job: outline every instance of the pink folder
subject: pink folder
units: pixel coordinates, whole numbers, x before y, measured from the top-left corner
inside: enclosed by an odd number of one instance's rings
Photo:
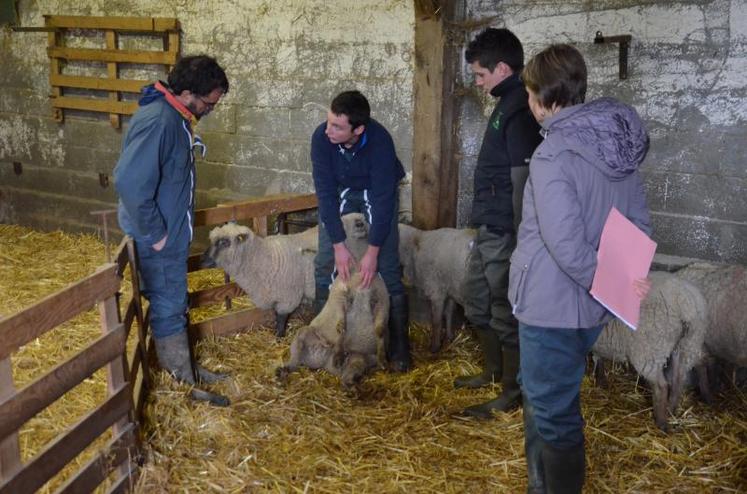
[[[633,280],[647,277],[657,244],[631,222],[613,206],[610,212],[602,232],[597,258],[598,263],[590,292],[592,296],[633,330],[637,329],[640,313],[640,300],[636,295],[633,288]]]

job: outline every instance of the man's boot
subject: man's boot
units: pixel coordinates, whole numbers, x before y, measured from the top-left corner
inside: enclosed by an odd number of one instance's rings
[[[585,473],[585,459],[584,442],[578,445],[567,449],[560,449],[553,447],[548,444],[543,442],[542,453],[542,462],[544,466],[544,477],[546,492],[549,494],[580,494],[583,488]]]
[[[390,296],[390,304],[389,323],[388,327],[389,337],[387,356],[391,370],[395,372],[405,372],[409,370],[411,366],[411,360],[409,338],[409,324],[407,294]]]
[[[498,333],[489,327],[478,327],[475,332],[484,360],[483,369],[481,374],[461,376],[457,377],[454,381],[454,388],[479,388],[500,381],[502,376],[502,356],[501,345]]]
[[[326,303],[329,296],[329,287],[325,285],[315,285],[315,296],[313,304],[313,310],[314,316],[318,316],[321,311]]]
[[[544,479],[544,467],[542,461],[542,457],[543,443],[537,430],[534,415],[534,409],[531,405],[528,400],[524,399],[523,406],[524,435],[525,441],[525,454],[527,465],[527,475],[528,479],[527,494],[546,494]]]
[[[175,380],[194,386],[200,383],[210,384],[227,378],[228,375],[212,372],[193,362],[187,330],[161,338],[154,338],[154,342],[159,365],[173,376]],[[229,403],[228,398],[201,390],[194,390],[192,396],[196,399],[207,401],[219,406],[227,406]]]
[[[519,367],[519,351],[518,347],[509,347],[503,346],[502,394],[495,399],[481,404],[468,407],[463,411],[465,415],[483,419],[487,419],[492,418],[492,411],[507,412],[516,409],[521,405],[521,393],[520,388],[517,382],[517,378]]]

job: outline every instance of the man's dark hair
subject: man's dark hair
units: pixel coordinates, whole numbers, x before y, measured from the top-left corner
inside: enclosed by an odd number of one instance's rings
[[[370,106],[365,96],[357,90],[343,92],[337,95],[332,101],[330,109],[335,115],[346,115],[353,129],[369,123],[370,119]]]
[[[561,107],[571,106],[585,101],[587,86],[587,68],[583,57],[579,51],[571,45],[563,44],[555,44],[544,49],[533,57],[522,72],[521,77],[526,87],[536,94],[541,105],[546,108],[551,108],[555,104]]]
[[[503,62],[509,66],[514,72],[520,71],[524,65],[524,57],[523,48],[521,42],[510,30],[503,28],[487,28],[476,36],[469,44],[465,53],[465,60],[470,64],[477,62],[483,67],[492,72],[499,62]]]
[[[174,94],[179,95],[182,91],[187,90],[199,96],[207,96],[214,90],[220,88],[224,94],[228,92],[229,88],[229,83],[225,73],[214,58],[203,55],[198,55],[181,58],[174,67],[168,76],[168,83],[169,87]]]

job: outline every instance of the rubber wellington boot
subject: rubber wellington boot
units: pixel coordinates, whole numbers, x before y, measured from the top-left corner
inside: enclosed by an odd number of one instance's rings
[[[410,368],[412,364],[410,352],[409,333],[409,324],[407,296],[406,294],[390,296],[390,304],[389,325],[388,329],[389,335],[389,342],[387,352],[387,357],[390,365],[390,369],[395,372],[407,372]]]
[[[542,455],[543,443],[538,433],[534,417],[534,409],[527,399],[523,399],[524,440],[528,482],[527,494],[546,494],[544,479],[544,467],[542,461]]]
[[[521,391],[517,382],[517,378],[519,367],[519,352],[518,348],[503,347],[503,354],[502,392],[497,398],[484,403],[467,407],[464,411],[464,415],[470,416],[483,419],[488,419],[493,417],[493,412],[506,412],[511,411],[517,408],[521,405]]]
[[[571,448],[564,449],[560,449],[553,447],[546,443],[543,443],[542,454],[542,462],[544,466],[544,475],[545,487],[547,494],[580,494],[584,485],[585,471],[585,457],[584,444],[582,443]]]
[[[469,388],[474,389],[486,386],[492,384],[501,380],[502,372],[502,356],[500,340],[497,332],[488,327],[479,327],[475,332],[484,360],[483,369],[481,373],[473,375],[459,376],[454,381],[454,388]]]

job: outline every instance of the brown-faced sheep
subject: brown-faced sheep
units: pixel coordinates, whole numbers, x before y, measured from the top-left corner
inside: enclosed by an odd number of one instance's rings
[[[433,353],[438,352],[444,340],[453,341],[454,333],[452,326],[454,302],[464,306],[464,281],[466,276],[468,259],[475,236],[475,230],[446,228],[428,231],[424,231],[405,224],[399,224],[400,241],[399,250],[405,280],[416,288],[429,301],[431,309],[431,337],[430,348]],[[446,329],[445,336],[443,329],[445,323]]]
[[[311,301],[314,297],[314,259],[317,249],[317,233],[315,229],[296,234],[271,236],[264,238],[257,236],[247,227],[232,222],[213,229],[210,233],[210,246],[203,256],[203,267],[221,267],[245,292],[259,309],[272,309],[276,314],[276,334],[279,338],[285,335],[288,317],[303,300]],[[354,213],[343,217],[343,224],[348,238],[347,243],[364,243],[367,236],[367,227],[361,214]]]
[[[343,387],[349,390],[353,390],[368,370],[377,366],[384,368],[386,364],[386,327],[389,310],[389,296],[383,281],[378,275],[367,289],[360,288],[362,276],[357,271],[349,279],[347,283],[338,278],[332,284],[328,300],[317,317],[313,319],[309,325],[300,329],[290,348],[290,359],[275,371],[280,382],[286,382],[290,373],[303,366],[313,369],[325,369],[329,372],[340,377]]]
[[[593,354],[616,361],[629,362],[651,387],[653,396],[653,412],[656,425],[665,432],[668,428],[667,412],[675,412],[689,371],[701,362],[706,328],[706,302],[698,289],[692,284],[669,273],[653,272],[648,275],[652,282],[651,290],[642,304],[638,328],[634,332],[618,320],[614,320],[605,327],[593,348]]]

